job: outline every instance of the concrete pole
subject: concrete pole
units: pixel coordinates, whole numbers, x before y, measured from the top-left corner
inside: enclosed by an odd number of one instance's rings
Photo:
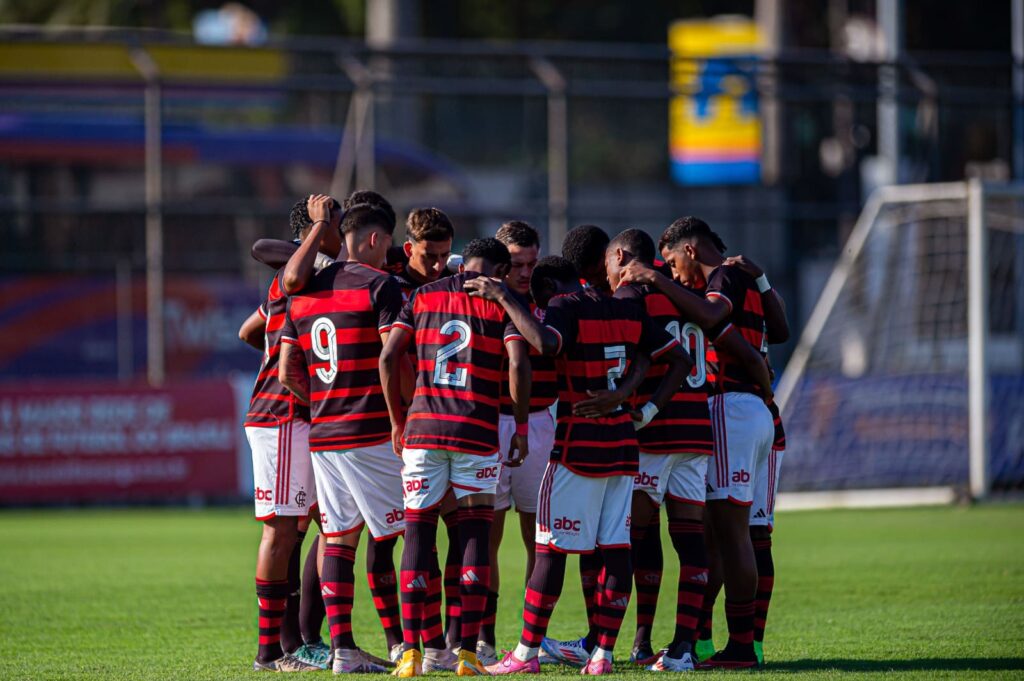
[[[884,37],[885,49],[885,64],[879,68],[879,99],[877,107],[877,152],[886,169],[885,183],[898,185],[901,181],[900,166],[901,151],[900,142],[898,91],[899,71],[895,64],[901,56],[903,47],[903,0],[877,0],[877,22]]]
[[[535,58],[530,60],[530,67],[547,90],[547,139],[548,173],[548,239],[547,248],[549,253],[560,253],[562,243],[568,231],[569,177],[568,179],[569,153],[568,108],[566,93],[566,80],[554,64],[547,59]]]

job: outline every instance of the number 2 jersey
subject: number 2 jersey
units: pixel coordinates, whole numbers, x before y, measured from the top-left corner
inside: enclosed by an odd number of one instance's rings
[[[478,455],[490,455],[498,450],[498,419],[505,337],[518,336],[502,305],[469,295],[463,289],[464,282],[480,275],[473,271],[440,279],[416,289],[395,325],[414,334],[416,353],[416,387],[408,414],[404,436],[404,446],[417,449],[439,449]]]
[[[544,325],[556,333],[560,340],[556,358],[559,391],[556,436],[551,458],[579,475],[593,477],[636,474],[638,470],[638,437],[629,414],[622,408],[602,418],[576,417],[572,412],[573,405],[588,398],[588,391],[610,390],[627,373],[638,351],[647,352],[654,360],[679,343],[663,327],[659,328],[639,305],[607,296],[592,289],[585,290],[552,298],[545,312]]]
[[[704,334],[698,325],[682,320],[678,310],[668,297],[646,285],[624,284],[615,291],[615,298],[632,301],[642,306],[653,321],[681,343],[694,359],[695,366],[668,403],[646,427],[637,432],[641,452],[655,454],[669,454],[684,453],[712,455],[714,444],[707,396]],[[653,364],[638,391],[636,404],[638,408],[650,399],[668,370],[664,364]]]
[[[314,277],[302,291],[289,297],[281,342],[297,345],[303,350],[309,375],[311,412],[309,442],[311,451],[349,450],[383,443],[390,440],[391,425],[379,374],[379,358],[382,350],[381,333],[388,332],[401,312],[402,296],[399,285],[387,273],[359,263],[341,262],[326,268]]]

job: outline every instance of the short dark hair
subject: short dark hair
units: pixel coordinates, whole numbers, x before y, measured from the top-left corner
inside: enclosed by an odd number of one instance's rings
[[[496,238],[507,246],[515,245],[519,247],[526,248],[533,246],[540,247],[540,236],[536,229],[524,221],[517,220],[513,220],[504,223],[498,230],[495,235]]]
[[[649,265],[654,263],[655,249],[653,240],[645,231],[634,228],[630,228],[616,235],[611,241],[608,248],[618,247],[628,252],[641,262]]]
[[[450,219],[443,211],[437,208],[421,208],[410,211],[406,223],[408,239],[415,242],[428,241],[445,241],[454,238],[454,228]]]
[[[495,238],[491,237],[474,239],[468,243],[462,252],[462,258],[464,263],[473,258],[482,258],[494,265],[508,265],[512,262],[508,249],[502,242]]]
[[[301,238],[301,232],[312,227],[312,221],[308,213],[307,203],[307,199],[302,199],[294,204],[290,210],[289,223],[293,238],[297,240]],[[336,200],[332,199],[331,208],[331,212],[343,210]]]
[[[568,259],[558,256],[547,256],[539,260],[532,274],[530,288],[535,301],[538,297],[540,283],[545,279],[551,279],[561,283],[567,284],[580,281],[580,275],[576,267]]]
[[[598,226],[592,225],[579,225],[571,230],[566,236],[562,245],[562,256],[567,260],[580,272],[589,270],[604,260],[606,249],[610,240],[606,232]]]
[[[351,205],[344,213],[340,226],[342,234],[348,234],[369,227],[378,226],[384,229],[388,234],[392,234],[394,230],[394,224],[389,218],[386,212],[379,205],[368,203]]]
[[[389,219],[392,233],[397,223],[395,210],[390,203],[383,195],[371,190],[356,190],[345,199],[342,203],[342,207],[347,210],[356,205],[361,204],[373,204],[379,208]]]
[[[707,238],[721,254],[726,252],[726,246],[719,235],[710,228],[706,222],[694,216],[685,216],[674,221],[664,232],[659,241],[659,250],[675,248],[680,242],[694,238]]]

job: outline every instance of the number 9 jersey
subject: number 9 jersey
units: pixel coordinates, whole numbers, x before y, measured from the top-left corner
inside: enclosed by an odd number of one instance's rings
[[[498,451],[498,420],[505,336],[519,336],[502,306],[493,302],[470,296],[463,290],[463,282],[481,275],[469,271],[425,285],[415,291],[395,324],[413,333],[416,351],[416,388],[408,414],[404,437],[405,446],[412,449],[443,450],[486,456]]]
[[[334,264],[316,275],[305,289],[290,297],[282,334],[282,342],[301,346],[309,372],[311,423],[309,444],[311,451],[350,450],[388,442],[391,434],[391,424],[379,376],[378,362],[382,348],[381,334],[389,331],[401,311],[402,295],[398,283],[386,273],[360,263],[346,262]]]

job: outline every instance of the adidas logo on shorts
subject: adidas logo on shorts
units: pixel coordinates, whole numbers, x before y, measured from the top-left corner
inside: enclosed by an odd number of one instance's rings
[[[763,509],[758,509],[754,516],[756,518],[764,518],[767,516],[766,515]]]

